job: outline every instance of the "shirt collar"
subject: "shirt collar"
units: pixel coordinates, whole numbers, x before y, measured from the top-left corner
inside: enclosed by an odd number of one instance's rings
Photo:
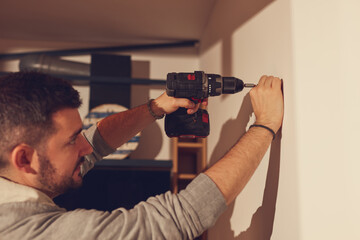
[[[16,183],[2,177],[0,177],[0,188],[2,193],[0,197],[0,204],[8,203],[21,202],[36,202],[53,206],[57,206],[56,205],[51,198],[44,193],[38,190],[31,187]]]

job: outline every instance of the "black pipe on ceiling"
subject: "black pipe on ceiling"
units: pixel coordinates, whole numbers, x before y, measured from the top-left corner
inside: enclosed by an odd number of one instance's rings
[[[19,66],[19,70],[24,71],[37,71],[49,74],[53,76],[66,79],[76,85],[89,85],[91,81],[91,83],[100,83],[117,84],[121,83],[126,84],[157,85],[163,85],[167,82],[165,80],[155,79],[140,78],[118,77],[91,76],[90,71],[91,66],[90,64],[71,61],[61,59],[57,56],[37,55],[26,55],[20,59]],[[0,76],[10,74],[7,72],[0,72]]]
[[[197,40],[187,40],[185,41],[181,41],[168,43],[150,44],[131,45],[125,46],[104,47],[96,48],[73,49],[63,50],[44,51],[28,52],[20,53],[4,54],[0,54],[0,60],[4,60],[17,59],[23,57],[27,55],[38,55],[61,56],[82,55],[94,53],[99,52],[119,52],[137,50],[159,49],[164,48],[190,47],[194,47],[200,42]]]
[[[82,63],[73,61],[63,60],[58,57],[45,55],[41,55],[27,55],[20,58],[19,67],[19,71],[37,71],[53,75],[62,75],[81,76],[90,77],[90,64]]]
[[[52,76],[62,78],[68,80],[75,85],[89,85],[91,81],[91,83],[101,83],[116,84],[123,83],[121,84],[150,85],[165,85],[167,80],[159,79],[138,78],[118,77],[114,77],[92,76],[86,76],[62,74],[51,74]],[[11,72],[0,72],[0,77],[3,76],[7,75]]]

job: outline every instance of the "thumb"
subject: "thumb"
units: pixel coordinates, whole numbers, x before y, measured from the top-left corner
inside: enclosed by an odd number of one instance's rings
[[[175,98],[174,104],[178,107],[181,107],[191,109],[196,107],[196,104],[192,101],[188,99],[184,98]]]

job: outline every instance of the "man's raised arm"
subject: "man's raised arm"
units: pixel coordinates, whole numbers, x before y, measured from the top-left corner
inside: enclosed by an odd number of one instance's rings
[[[180,98],[171,98],[165,93],[151,101],[149,106],[146,104],[141,105],[132,109],[109,116],[98,123],[98,131],[107,144],[114,149],[115,149],[128,141],[139,132],[141,131],[150,124],[155,121],[155,117],[150,113],[149,108],[155,116],[161,117],[165,114],[171,113],[175,111],[180,107],[188,108],[188,113],[191,114],[196,112],[199,108],[199,104],[194,104],[191,100]]]
[[[274,136],[271,129],[275,134],[282,125],[283,113],[283,96],[281,87],[282,83],[279,78],[263,76],[260,80],[258,85],[250,91],[251,100],[256,119],[254,126],[249,129],[226,155],[205,172],[215,183],[222,193],[228,206],[242,190],[250,179],[266,152]]]

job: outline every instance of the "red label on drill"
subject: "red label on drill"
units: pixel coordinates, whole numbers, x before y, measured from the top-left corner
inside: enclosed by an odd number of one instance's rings
[[[193,74],[188,74],[188,77],[187,75],[188,80],[195,80],[195,75]]]
[[[202,101],[202,99],[199,99],[192,97],[191,100],[196,103],[201,103]]]
[[[207,123],[209,123],[209,115],[205,113],[203,113],[202,116],[202,122]]]

